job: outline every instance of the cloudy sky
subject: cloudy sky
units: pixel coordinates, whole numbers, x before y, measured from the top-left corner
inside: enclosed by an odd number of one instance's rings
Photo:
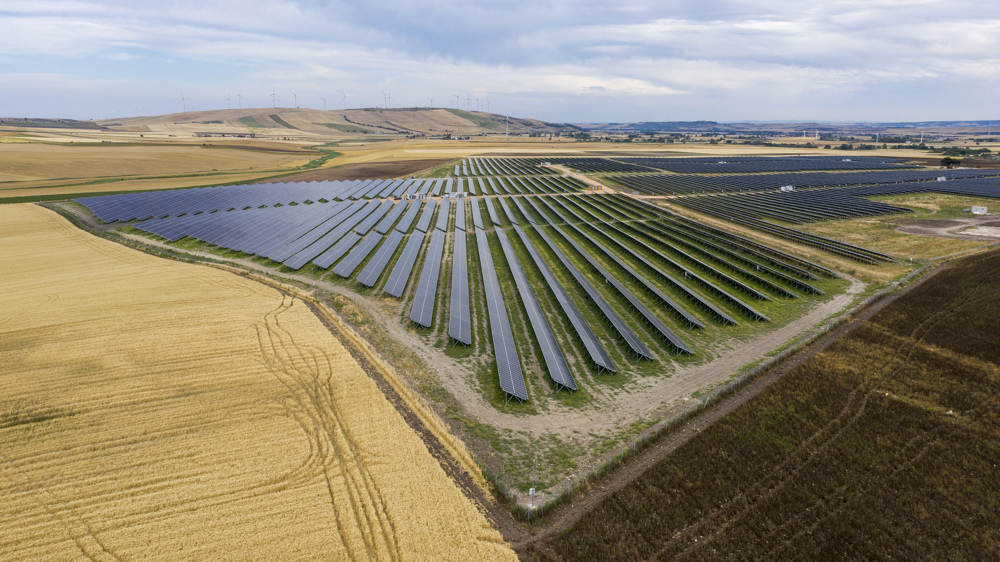
[[[605,122],[683,120],[741,121],[746,120],[894,121],[1000,118],[1000,2],[952,0],[698,1],[397,1],[337,2],[272,0],[83,2],[3,0],[0,15],[0,116],[97,118],[178,112],[183,94],[187,110],[270,106],[272,90],[280,107],[302,106],[326,108],[347,107],[382,106],[388,91],[394,106],[454,106],[487,109],[496,112],[562,122]]]

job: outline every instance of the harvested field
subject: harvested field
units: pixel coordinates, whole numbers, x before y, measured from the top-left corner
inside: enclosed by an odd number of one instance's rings
[[[81,232],[57,215],[34,205],[0,206],[0,287],[7,303],[0,315],[0,443],[0,552],[11,559],[274,559],[515,559],[500,536],[452,482],[421,441],[340,342],[301,300],[228,272],[156,258]]]
[[[1000,390],[1000,298],[994,281],[1000,270],[1000,252],[993,251],[955,263],[885,307],[864,324],[790,372],[740,408],[709,427],[581,519],[567,532],[524,556],[530,559],[596,560],[749,559],[929,559],[982,560],[1000,557],[1000,437],[997,401]]]
[[[333,168],[315,170],[274,179],[264,183],[303,181],[351,180],[377,178],[390,178],[410,175],[436,167],[448,161],[448,159],[423,159],[421,160],[406,160],[383,162],[372,162],[349,164]]]
[[[0,150],[0,182],[23,182],[67,178],[99,178],[164,174],[174,175],[220,171],[248,171],[252,168],[259,169],[276,168],[306,162],[316,156],[309,152],[270,152],[184,145],[172,146],[121,146],[114,144],[64,145],[34,143],[5,143]]]

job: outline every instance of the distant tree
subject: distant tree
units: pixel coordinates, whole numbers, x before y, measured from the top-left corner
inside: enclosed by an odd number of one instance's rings
[[[949,157],[944,157],[941,161],[941,167],[951,167],[957,165],[961,163],[960,159]]]

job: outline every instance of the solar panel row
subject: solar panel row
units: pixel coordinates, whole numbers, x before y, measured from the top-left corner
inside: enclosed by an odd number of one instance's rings
[[[359,275],[357,279],[359,282],[368,287],[373,287],[378,281],[382,273],[404,237],[404,234],[397,230],[393,230],[387,237],[385,241],[379,248],[374,257],[369,262]]]
[[[632,294],[630,290],[612,275],[583,247],[554,223],[550,223],[550,227],[572,246],[588,263],[591,267],[595,271],[625,299],[655,331],[679,352],[692,354],[693,350],[662,321],[637,298]],[[568,223],[573,229],[614,261],[651,293],[655,294],[659,291],[636,272],[615,257],[599,244],[594,241],[572,224]],[[661,293],[658,296],[662,302],[669,301],[668,306],[677,313],[691,326],[700,328],[705,326],[667,297]],[[559,210],[549,207],[555,215],[560,216]]]
[[[452,255],[452,272],[449,328],[448,333],[451,338],[465,345],[470,345],[472,341],[471,328],[471,315],[469,291],[467,247],[466,232],[456,228],[454,232],[454,245]]]
[[[609,176],[610,180],[632,190],[652,195],[692,194],[737,191],[778,189],[783,186],[798,188],[831,187],[888,184],[935,180],[939,177],[958,179],[1000,175],[1000,170],[908,170],[895,171],[827,172],[727,175],[652,174]]]
[[[426,327],[431,327],[433,320],[433,311],[436,298],[440,269],[446,235],[442,230],[435,229],[431,234],[430,245],[427,252],[415,295],[411,308],[410,319],[417,324]]]
[[[532,289],[522,269],[514,251],[503,229],[496,229],[496,233],[513,276],[517,287],[517,293],[525,308],[536,340],[540,348],[547,368],[552,379],[556,384],[558,388],[563,387],[576,391],[577,386],[563,354],[543,314]]]
[[[584,345],[593,362],[597,365],[598,369],[613,372],[617,370],[612,360],[599,340],[593,332],[561,284],[556,278],[535,246],[522,228],[515,226],[514,228],[550,288],[554,294],[558,303],[570,321]]]
[[[522,401],[528,399],[527,392],[503,297],[491,255],[487,233],[483,230],[477,229],[476,233],[479,257],[484,284],[495,358],[501,389],[510,397],[514,397]]]
[[[652,354],[626,323],[614,310],[588,280],[576,267],[541,227],[534,225],[535,230],[579,285],[607,319],[637,357],[650,360],[654,358]]]
[[[417,230],[412,233],[400,257],[397,261],[383,289],[384,291],[397,298],[401,296],[404,291],[414,264],[418,256],[420,248],[425,236],[423,232]]]
[[[348,278],[354,271],[367,257],[383,239],[383,235],[374,234],[370,234],[356,247],[351,252],[345,259],[340,262],[334,270],[334,273],[343,278]]]
[[[427,201],[425,204],[424,209],[416,225],[416,230],[426,233],[430,226],[430,223],[432,219],[436,205],[436,201],[432,199]]]

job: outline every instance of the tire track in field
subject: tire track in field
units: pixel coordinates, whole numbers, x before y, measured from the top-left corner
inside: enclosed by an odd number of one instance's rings
[[[973,299],[974,293],[981,283],[972,290],[967,291],[950,309],[939,311],[920,322],[881,365],[874,370],[874,374],[853,389],[840,413],[808,438],[780,464],[767,475],[744,492],[709,513],[697,522],[678,532],[648,560],[658,559],[682,541],[690,543],[674,558],[683,559],[709,544],[733,524],[743,520],[761,503],[769,499],[795,480],[801,472],[824,452],[864,414],[872,391],[882,381],[893,376],[908,364],[913,353],[922,341],[939,323],[963,309],[991,297]],[[705,537],[695,537],[698,530],[721,519],[725,522]],[[766,489],[766,482],[777,481]],[[831,434],[834,428],[840,428]]]
[[[387,503],[367,468],[365,456],[351,430],[342,418],[334,378],[334,363],[326,353],[316,348],[297,344],[291,334],[281,326],[280,315],[296,304],[296,299],[283,295],[282,303],[267,315],[256,328],[262,354],[269,369],[291,394],[293,402],[287,406],[297,413],[293,417],[317,451],[331,506],[341,541],[352,559],[401,559],[396,529],[389,515]],[[360,539],[363,551],[356,546]]]
[[[71,506],[66,502],[62,501],[45,486],[29,482],[15,482],[6,471],[0,474],[12,485],[12,489],[30,490],[29,497],[64,529],[84,557],[95,562],[111,561],[119,562],[122,560],[111,552],[97,537],[93,530],[82,516]],[[9,471],[10,475],[15,472]]]

